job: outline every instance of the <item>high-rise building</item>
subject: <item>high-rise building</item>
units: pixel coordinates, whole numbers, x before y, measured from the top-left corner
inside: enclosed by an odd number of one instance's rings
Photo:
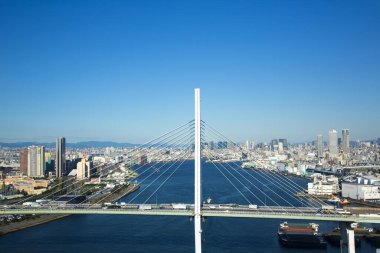
[[[349,139],[349,130],[347,129],[343,129],[342,132],[342,141],[343,153],[348,154],[350,152]]]
[[[86,160],[84,157],[83,159],[77,163],[76,171],[77,169],[77,180],[82,180],[86,178],[91,178],[95,173],[93,166],[93,162],[90,160]]]
[[[28,150],[26,147],[25,149],[21,149],[20,152],[20,170],[22,174],[27,175],[28,171]]]
[[[49,164],[51,163],[52,155],[53,154],[49,152],[45,152],[45,162]]]
[[[215,145],[214,141],[210,141],[209,146],[210,150],[214,150],[215,149]]]
[[[91,178],[95,173],[93,165],[93,162],[91,161],[86,161],[86,172],[85,174],[87,178]]]
[[[380,146],[380,138],[378,138],[377,141],[377,145]]]
[[[30,146],[32,147],[28,147],[28,162],[27,175],[31,177],[43,177],[44,175],[45,170],[46,166],[45,161],[45,148],[42,146]]]
[[[278,149],[278,139],[273,139],[272,141],[271,139],[271,145],[270,143],[271,150]]]
[[[148,164],[148,159],[147,155],[144,154],[144,155],[139,156],[137,159],[137,164],[141,165],[145,165]]]
[[[333,130],[329,132],[329,151],[331,156],[333,157],[337,157],[339,152],[338,147],[338,135],[336,130]]]
[[[253,139],[251,142],[251,149],[254,150],[255,150],[255,142]]]
[[[81,180],[85,178],[86,176],[85,177],[86,167],[86,161],[85,159],[81,159],[81,161],[77,163],[77,169],[76,167],[77,173],[77,180]]]
[[[283,143],[281,142],[279,142],[278,147],[278,149],[279,153],[283,153],[284,149]]]
[[[317,135],[316,144],[317,154],[319,158],[322,158],[323,156],[324,145],[323,142],[323,136],[321,135]]]
[[[65,169],[66,162],[65,151],[65,138],[60,138],[59,136],[56,141],[56,156],[55,160],[56,172],[56,177],[62,177],[63,173],[63,172]]]
[[[288,148],[288,143],[287,139],[282,138],[284,139],[279,139],[279,141],[278,142],[283,144],[283,148],[286,149]]]

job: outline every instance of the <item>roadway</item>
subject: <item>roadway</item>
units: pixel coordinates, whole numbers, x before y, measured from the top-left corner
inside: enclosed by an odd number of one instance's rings
[[[205,204],[202,208],[202,217],[257,218],[291,220],[297,220],[349,222],[370,223],[380,223],[380,215],[376,214],[362,214],[320,213],[318,208],[314,208],[300,207],[296,208],[292,207],[259,207],[253,208],[249,206],[232,204],[211,205]],[[49,206],[45,205],[37,206],[0,206],[0,215],[25,214],[86,214],[109,215],[140,215],[163,216],[185,216],[190,217],[194,216],[194,205],[190,204],[168,204],[154,205],[146,204],[114,205],[108,206],[83,204],[81,205],[65,205]]]

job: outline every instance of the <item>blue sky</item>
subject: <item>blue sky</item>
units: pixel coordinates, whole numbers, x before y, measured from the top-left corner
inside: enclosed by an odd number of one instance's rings
[[[85,140],[109,140],[139,143],[149,140],[193,118],[193,89],[200,86],[202,94],[202,118],[236,141],[250,139],[261,141],[284,137],[294,142],[311,140],[321,133],[327,138],[329,129],[351,129],[351,139],[380,138],[380,1],[140,1],[0,1],[0,73],[1,107],[0,141],[51,140],[56,136],[66,136],[69,142]]]

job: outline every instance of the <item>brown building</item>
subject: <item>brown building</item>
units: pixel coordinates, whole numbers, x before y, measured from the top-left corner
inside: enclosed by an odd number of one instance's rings
[[[22,174],[27,175],[28,165],[28,149],[21,149],[20,154],[20,170]]]

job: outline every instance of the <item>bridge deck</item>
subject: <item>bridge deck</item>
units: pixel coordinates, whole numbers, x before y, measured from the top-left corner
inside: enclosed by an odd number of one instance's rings
[[[368,223],[380,223],[380,215],[368,215],[364,217],[360,215],[324,214],[309,212],[296,212],[290,210],[286,212],[279,210],[275,211],[271,210],[244,210],[241,208],[230,208],[225,210],[218,210],[202,209],[202,216],[207,217],[224,217],[241,218],[270,219],[293,220],[333,221],[355,222]],[[0,209],[0,215],[27,214],[79,214],[84,215],[88,214],[107,215],[140,215],[163,216],[186,216],[190,217],[194,216],[194,210],[190,209],[183,210],[167,209],[156,209],[156,208],[148,210],[130,209],[126,209],[122,208],[118,209],[98,208],[58,208],[54,209],[46,208],[21,208],[17,209]]]

